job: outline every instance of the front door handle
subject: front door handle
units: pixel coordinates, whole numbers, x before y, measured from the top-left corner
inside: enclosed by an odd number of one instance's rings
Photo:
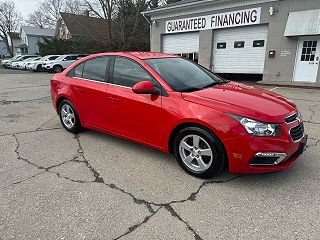
[[[119,99],[116,97],[112,96],[108,98],[112,101],[111,102],[115,103],[119,102]]]

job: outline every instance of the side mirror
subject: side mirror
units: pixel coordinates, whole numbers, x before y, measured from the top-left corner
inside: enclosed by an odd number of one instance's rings
[[[160,89],[156,88],[152,82],[148,81],[143,81],[136,84],[132,87],[132,91],[135,93],[140,94],[149,94],[160,95]]]

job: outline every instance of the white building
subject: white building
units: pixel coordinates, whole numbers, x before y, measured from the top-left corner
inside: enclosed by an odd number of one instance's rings
[[[159,7],[142,13],[146,17],[148,17],[151,28],[150,36],[151,50],[165,53],[178,54],[196,61],[216,73],[228,79],[237,80],[262,80],[266,83],[297,85],[320,85],[320,0],[185,0],[175,3]]]
[[[54,29],[41,28],[37,27],[26,26],[22,26],[20,30],[19,36],[21,40],[21,44],[16,47],[17,49],[18,47],[17,53],[24,54],[39,54],[39,49],[38,42],[43,42],[45,38],[53,38],[55,33]]]

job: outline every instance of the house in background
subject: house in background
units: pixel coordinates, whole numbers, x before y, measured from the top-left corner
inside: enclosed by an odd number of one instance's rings
[[[3,56],[7,54],[7,48],[5,43],[1,38],[0,41],[0,58],[1,58],[5,57]]]
[[[17,48],[18,48],[17,52],[19,52],[22,54],[39,54],[39,49],[38,42],[43,42],[45,38],[53,38],[55,33],[55,30],[46,28],[33,27],[29,26],[22,26],[20,30],[19,36],[21,40],[21,44],[16,47]]]
[[[100,18],[90,17],[87,10],[84,15],[80,15],[62,12],[60,13],[61,17],[58,21],[55,32],[55,37],[59,39],[79,39],[83,40],[84,39],[105,42],[108,38],[107,24],[105,20]]]
[[[11,32],[13,33],[9,33],[9,36],[12,41],[13,49],[13,54],[14,56],[17,55],[21,54],[21,51],[19,47],[17,46],[21,45],[21,39],[18,32]],[[11,46],[12,48],[11,44],[11,41],[9,41],[10,48]]]

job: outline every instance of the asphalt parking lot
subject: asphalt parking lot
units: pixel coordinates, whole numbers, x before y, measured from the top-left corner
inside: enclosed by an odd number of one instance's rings
[[[309,135],[309,142],[306,151],[291,169],[270,174],[254,175],[238,175],[225,173],[215,178],[204,181],[190,176],[183,172],[173,157],[140,145],[90,130],[86,130],[78,135],[70,134],[63,129],[51,103],[49,84],[51,74],[18,72],[0,69],[0,239],[181,239],[319,239],[320,231],[320,90],[293,88],[268,88],[287,97],[296,102],[304,118],[306,130]]]

